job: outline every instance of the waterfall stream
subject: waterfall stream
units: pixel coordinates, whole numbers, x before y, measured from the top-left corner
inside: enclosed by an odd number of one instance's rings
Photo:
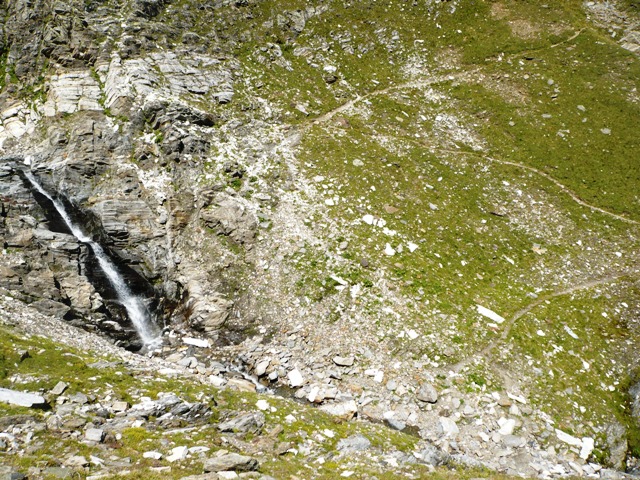
[[[115,291],[119,301],[125,308],[128,316],[141,340],[145,346],[151,346],[160,342],[160,333],[154,324],[148,311],[142,300],[133,294],[118,271],[115,265],[100,245],[85,234],[73,221],[62,203],[47,192],[29,171],[24,171],[25,176],[35,189],[52,202],[56,210],[70,231],[78,241],[87,245],[93,252],[99,264]]]

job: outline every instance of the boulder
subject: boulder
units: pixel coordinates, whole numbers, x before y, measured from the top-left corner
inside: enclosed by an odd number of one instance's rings
[[[46,405],[46,401],[42,396],[27,392],[22,392],[4,388],[0,388],[0,402],[8,403],[14,405],[26,407],[43,407]]]
[[[421,384],[421,386],[416,395],[417,399],[423,402],[430,403],[436,403],[438,399],[438,392],[432,384],[428,383]]]
[[[247,433],[252,433],[256,434],[261,431],[265,423],[265,417],[263,413],[258,412],[244,414],[219,424],[218,429],[222,432]]]
[[[204,464],[204,469],[205,473],[211,472],[230,471],[244,472],[255,471],[258,469],[259,465],[258,461],[254,458],[234,453],[230,453],[207,459]]]

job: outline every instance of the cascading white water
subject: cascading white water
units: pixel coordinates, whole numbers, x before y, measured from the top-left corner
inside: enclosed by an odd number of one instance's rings
[[[152,322],[149,314],[141,299],[133,294],[102,247],[90,238],[74,223],[61,202],[53,197],[44,189],[30,172],[25,171],[25,176],[37,191],[50,200],[72,234],[81,242],[86,244],[92,249],[99,264],[109,280],[117,295],[118,299],[125,308],[132,323],[144,345],[149,346],[159,343],[159,331]]]

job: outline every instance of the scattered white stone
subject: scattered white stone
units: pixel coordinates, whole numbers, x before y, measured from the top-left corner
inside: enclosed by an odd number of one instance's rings
[[[162,459],[163,455],[160,452],[154,451],[143,452],[143,458],[158,460]]]
[[[227,383],[226,379],[222,377],[216,375],[213,375],[209,376],[209,382],[216,387],[218,387],[222,386]]]
[[[446,436],[454,436],[459,433],[459,429],[455,422],[449,417],[439,417],[439,419],[443,434]]]
[[[388,256],[392,256],[395,255],[396,251],[393,249],[389,243],[387,243],[385,247],[384,253]]]
[[[269,404],[266,400],[262,399],[261,399],[256,402],[256,407],[260,410],[265,411],[269,409]]]
[[[603,128],[602,130],[601,128],[601,132],[606,135],[610,135],[611,133],[611,129],[607,128]]]
[[[522,404],[526,404],[527,402],[525,398],[523,396],[512,394],[508,392],[507,391],[507,395],[509,399],[516,401]]]
[[[335,204],[334,200],[332,199],[325,199],[324,203],[328,206],[334,206]]]
[[[222,472],[217,472],[218,479],[219,478],[226,479],[230,479],[228,480],[239,478],[238,474],[236,472],[232,471],[220,471]]]
[[[582,447],[580,453],[580,457],[585,460],[590,456],[594,449],[595,445],[594,439],[589,437],[583,437],[582,440]]]
[[[188,345],[190,345],[202,348],[208,348],[210,347],[210,343],[208,340],[204,339],[199,339],[195,338],[185,337],[184,339],[183,337],[183,342]]]
[[[329,277],[341,285],[346,286],[350,284],[345,280],[335,275],[332,275]]]
[[[195,454],[208,452],[210,449],[209,447],[203,446],[193,446],[195,447],[190,447],[188,450],[189,453]]]
[[[362,219],[366,224],[382,228],[386,225],[386,221],[383,219],[375,217],[374,216],[370,214],[365,214]]]
[[[499,434],[504,435],[511,435],[513,432],[515,428],[516,423],[515,419],[506,419],[502,416],[498,421],[499,426],[500,424],[500,428],[498,431]]]
[[[345,402],[329,404],[320,406],[319,409],[325,412],[338,417],[346,419],[350,419],[357,413],[358,409],[355,400],[351,400]]]
[[[104,431],[101,429],[90,428],[85,431],[85,438],[86,440],[99,443],[103,441],[104,435]]]
[[[412,340],[417,339],[419,335],[416,331],[411,329],[412,330],[408,330],[407,333],[408,337]]]
[[[546,336],[545,332],[541,330],[537,330],[536,334],[539,336],[543,337]]]
[[[581,440],[566,433],[558,429],[555,429],[555,432],[559,440],[572,446],[581,447],[583,445]]]
[[[364,166],[364,162],[363,161],[359,159],[354,159],[352,163],[354,166]]]
[[[374,376],[374,381],[376,381],[378,383],[382,383],[384,376],[384,372],[382,371],[377,371]]]
[[[172,463],[178,461],[184,460],[186,457],[188,453],[188,447],[184,446],[180,446],[172,449],[172,451],[171,455],[167,456],[166,459],[167,461]]]
[[[289,380],[290,386],[294,388],[302,386],[304,382],[302,375],[298,369],[297,368],[292,370],[287,374]]]
[[[568,335],[575,339],[579,339],[579,338],[571,328],[567,326],[564,326],[564,330],[566,331]]]
[[[477,305],[477,309],[478,313],[479,313],[487,318],[488,318],[499,324],[503,323],[505,320],[504,318],[493,311],[480,305]]]
[[[353,471],[344,471],[339,475],[342,477],[348,477],[352,476],[355,472]]]
[[[412,242],[408,242],[407,245],[408,248],[411,253],[413,253],[418,247],[418,245]]]

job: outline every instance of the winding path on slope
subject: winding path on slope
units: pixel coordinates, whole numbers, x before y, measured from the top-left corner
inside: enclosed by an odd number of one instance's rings
[[[488,345],[478,352],[455,364],[446,367],[447,370],[458,372],[463,368],[473,362],[483,360],[487,360],[487,364],[491,365],[490,361],[494,354],[497,347],[507,341],[510,333],[517,321],[540,305],[555,298],[571,294],[577,292],[591,289],[598,286],[613,283],[624,277],[634,276],[629,272],[623,272],[596,279],[589,280],[572,286],[560,289],[546,295],[541,296],[513,314],[508,320],[500,335],[492,340]]]

